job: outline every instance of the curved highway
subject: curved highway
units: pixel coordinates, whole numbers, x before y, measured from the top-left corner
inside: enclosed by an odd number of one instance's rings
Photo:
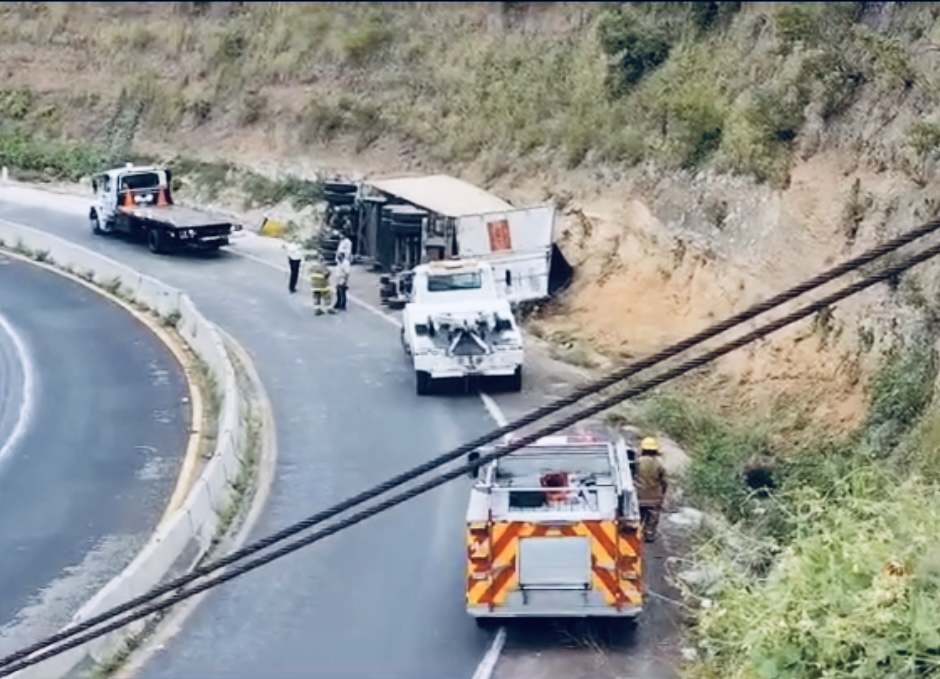
[[[126,311],[83,286],[35,266],[0,255],[0,555],[0,654],[6,654],[61,628],[85,601],[132,560],[160,519],[175,482],[189,434],[188,388],[181,368],[161,341]]]
[[[477,397],[421,398],[414,394],[412,373],[402,356],[397,332],[383,319],[354,306],[344,315],[314,317],[308,295],[288,295],[285,276],[269,267],[225,252],[209,257],[156,257],[138,245],[92,235],[80,210],[67,213],[0,202],[0,218],[35,226],[113,257],[186,291],[206,315],[239,340],[252,356],[273,405],[277,424],[278,466],[270,498],[249,539],[258,538],[494,427]],[[140,674],[147,679],[186,676],[240,678],[273,677],[411,679],[473,676],[493,637],[479,630],[464,610],[463,520],[468,488],[455,482],[217,589],[195,611],[180,634],[152,657]]]

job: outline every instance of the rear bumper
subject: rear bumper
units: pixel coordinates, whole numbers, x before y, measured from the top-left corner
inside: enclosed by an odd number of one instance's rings
[[[432,379],[462,378],[471,376],[488,377],[512,376],[523,364],[523,351],[507,351],[480,357],[452,358],[437,356],[414,356],[414,367],[416,371],[429,373]]]
[[[555,608],[515,607],[500,606],[495,608],[491,611],[488,607],[476,607],[468,608],[467,612],[473,617],[480,618],[516,619],[521,618],[567,618],[575,619],[590,618],[608,618],[631,619],[638,617],[642,611],[642,606],[623,606],[619,611],[613,607],[595,607],[575,609],[576,608],[559,607]]]
[[[195,250],[202,250],[219,248],[230,244],[229,236],[212,236],[208,237],[197,237],[192,239],[182,240],[178,240],[179,244],[187,248]]]
[[[615,605],[608,604],[601,592],[594,590],[568,590],[541,589],[525,591],[517,590],[510,592],[504,604],[495,607],[491,610],[487,605],[467,605],[467,611],[472,617],[491,618],[634,618],[642,612],[644,599],[640,596],[624,603],[619,609]]]

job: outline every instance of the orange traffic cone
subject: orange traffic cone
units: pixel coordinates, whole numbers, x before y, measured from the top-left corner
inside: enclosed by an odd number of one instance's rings
[[[169,205],[166,194],[166,188],[160,188],[158,192],[157,197],[156,206],[160,207]]]

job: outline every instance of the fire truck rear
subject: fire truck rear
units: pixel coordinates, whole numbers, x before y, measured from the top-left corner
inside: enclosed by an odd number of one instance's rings
[[[609,441],[583,436],[558,436],[546,438],[478,469],[467,512],[467,611],[482,625],[496,618],[531,617],[635,617],[642,611],[644,600],[640,514],[631,468],[631,452],[623,440]],[[468,459],[478,459],[479,453],[473,452]]]

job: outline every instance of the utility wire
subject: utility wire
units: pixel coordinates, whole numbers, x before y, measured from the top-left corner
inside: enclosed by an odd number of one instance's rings
[[[934,220],[868,250],[816,276],[711,326],[652,355],[631,364],[531,412],[512,422],[436,458],[400,474],[379,485],[207,564],[198,567],[189,573],[157,587],[114,608],[57,633],[42,641],[0,659],[1,668],[141,605],[181,588],[198,579],[253,555],[297,534],[390,491],[493,441],[555,413],[642,371],[667,360],[714,337],[874,261],[940,229],[940,220]]]
[[[153,603],[160,595],[155,593],[143,596],[147,605],[106,625],[85,634],[78,634],[78,629],[67,630],[67,642],[14,664],[6,660],[0,668],[0,678],[9,675],[112,632],[130,623],[169,608],[195,595],[231,580],[390,509],[487,464],[631,398],[638,396],[669,381],[701,367],[735,350],[794,323],[880,282],[890,279],[916,265],[940,254],[940,244],[936,244],[832,293],[695,358],[690,359],[658,376],[617,393],[484,455],[475,460],[420,484],[322,529],[195,585],[177,592],[164,600]],[[127,610],[126,605],[113,608],[97,617],[109,619]],[[55,643],[50,638],[35,645],[45,649]],[[297,527],[307,522],[300,522],[289,529],[303,530]],[[22,658],[28,649],[13,655]]]
[[[195,580],[241,560],[410,481],[467,453],[571,405],[614,384],[638,373],[760,315],[940,229],[940,220],[934,220],[870,249],[851,259],[722,321],[692,336],[579,389],[446,454],[396,476],[377,487],[373,488],[219,559],[199,567],[189,573],[124,603],[108,616],[100,614],[56,634],[44,641],[0,659],[0,668],[107,620],[155,598],[176,590]]]

